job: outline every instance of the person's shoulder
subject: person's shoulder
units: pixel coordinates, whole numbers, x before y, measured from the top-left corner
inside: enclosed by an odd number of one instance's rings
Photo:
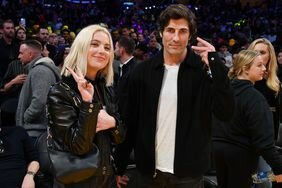
[[[67,77],[63,76],[61,80],[52,85],[49,91],[49,95],[65,95],[65,97],[67,97],[72,94],[70,93],[74,93],[78,94],[79,92],[77,88],[77,87],[76,83],[72,77]]]
[[[70,86],[68,85],[62,81],[60,81],[52,85],[50,89],[49,94],[50,95],[58,93],[66,93],[66,91],[68,91],[72,88],[68,87]]]
[[[259,105],[257,104],[262,104],[267,103],[266,99],[265,98],[261,92],[254,87],[250,87],[246,90],[245,99],[246,100],[255,105],[255,104]]]
[[[38,60],[33,64],[32,69],[35,70],[31,72],[34,74],[42,74],[46,75],[46,72],[53,73],[51,74],[55,73],[57,77],[60,77],[60,71],[58,67],[54,64],[53,60],[47,57],[44,57]]]

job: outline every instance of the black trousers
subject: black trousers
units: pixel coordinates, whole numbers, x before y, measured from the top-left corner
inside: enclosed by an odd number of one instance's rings
[[[216,168],[217,180],[218,184],[218,188],[251,188],[252,184],[252,180],[251,175],[256,172],[257,167],[258,163],[258,156],[248,150],[232,144],[222,142],[214,141],[213,146],[214,150],[213,150]]]
[[[137,175],[137,180],[136,185],[137,183],[137,188],[204,188],[204,186],[203,177],[201,176],[196,178],[188,177],[181,178],[174,175],[170,173],[162,172],[157,170],[157,174],[155,178],[145,176],[138,172]]]

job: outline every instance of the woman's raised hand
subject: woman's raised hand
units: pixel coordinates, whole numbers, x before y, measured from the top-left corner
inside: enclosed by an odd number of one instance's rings
[[[82,97],[82,100],[86,102],[92,102],[92,101],[94,94],[94,89],[93,85],[84,78],[84,76],[81,71],[77,66],[76,71],[72,70],[70,67],[66,67],[69,72],[70,72],[77,83],[78,87],[78,91],[79,90]]]

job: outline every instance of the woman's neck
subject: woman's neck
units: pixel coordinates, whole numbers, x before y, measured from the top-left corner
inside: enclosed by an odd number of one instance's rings
[[[85,77],[90,80],[94,80],[93,81],[96,79],[97,73],[98,72],[87,72]]]

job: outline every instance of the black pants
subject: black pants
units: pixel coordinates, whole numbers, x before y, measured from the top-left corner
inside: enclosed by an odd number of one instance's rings
[[[196,178],[188,177],[181,178],[176,176],[172,174],[159,171],[157,171],[157,174],[155,178],[151,177],[146,177],[139,173],[137,173],[137,187],[140,188],[204,188],[204,186],[203,177],[201,176]]]
[[[251,175],[256,172],[257,167],[258,163],[258,156],[251,152],[238,146],[231,144],[222,142],[214,141],[213,144],[216,169],[218,188],[251,188],[252,182]]]
[[[96,176],[82,182],[74,184],[66,185],[61,184],[55,180],[53,188],[110,188],[114,187],[115,183],[115,179],[113,174],[109,174],[111,175],[99,176],[96,177]]]
[[[35,178],[35,182],[36,188],[52,188],[53,186],[53,179],[54,179],[52,175],[48,174],[44,174],[44,173],[40,171],[40,168],[39,171],[37,174]],[[31,137],[33,141],[34,145],[35,144],[37,137]]]

